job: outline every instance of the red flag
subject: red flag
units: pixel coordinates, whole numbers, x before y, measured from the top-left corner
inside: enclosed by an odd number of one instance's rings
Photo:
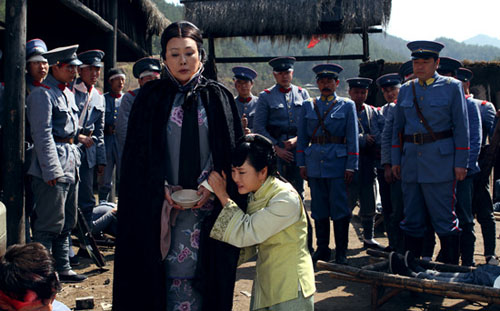
[[[312,48],[317,45],[320,41],[320,38],[317,36],[312,36],[312,37],[307,47],[308,49]]]

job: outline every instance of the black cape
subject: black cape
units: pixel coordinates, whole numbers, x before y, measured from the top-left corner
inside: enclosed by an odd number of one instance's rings
[[[127,135],[122,160],[118,212],[118,230],[115,253],[113,295],[113,311],[142,310],[161,311],[166,310],[166,282],[165,267],[161,260],[160,247],[160,217],[164,196],[165,165],[167,133],[166,128],[175,95],[178,89],[176,84],[168,78],[149,82],[144,85],[136,98],[130,114]],[[231,310],[239,249],[230,245],[210,238],[209,233],[222,207],[216,199],[213,213],[205,219],[201,226],[199,254],[195,285],[203,294],[203,310]],[[215,171],[225,170],[226,176],[231,176],[231,153],[237,141],[243,134],[241,123],[232,94],[223,86],[217,82],[200,78],[201,87],[197,88],[206,110],[208,120],[210,145]],[[228,193],[240,206],[246,209],[246,197],[238,194],[236,184],[228,178]]]

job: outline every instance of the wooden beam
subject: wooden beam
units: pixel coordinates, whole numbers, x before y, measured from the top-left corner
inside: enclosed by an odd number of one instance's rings
[[[61,3],[76,13],[80,15],[88,20],[94,24],[104,32],[114,32],[114,27],[96,13],[83,4],[77,0],[59,0]],[[132,50],[136,55],[137,53],[138,58],[147,56],[149,54],[145,50],[132,40],[124,33],[117,28],[117,37],[120,41],[122,43]]]
[[[24,156],[25,112],[25,74],[26,32],[27,0],[6,0],[6,8],[5,57],[5,89],[2,100],[5,107],[5,112],[2,129],[3,133],[3,162],[4,168],[3,175],[4,201],[7,211],[7,245],[25,243],[24,187],[24,174],[23,170]]]
[[[116,66],[117,58],[117,36],[118,14],[118,7],[117,0],[108,0],[110,9],[110,22],[114,30],[106,33],[107,40],[105,49],[104,68],[104,92],[110,92],[110,86],[108,82],[109,76],[108,71]]]
[[[294,56],[296,59],[296,61],[311,61],[334,60],[350,60],[363,59],[364,55],[353,54],[351,55],[334,55],[312,56]],[[250,63],[267,62],[278,56],[267,56],[265,57],[227,57],[215,58],[215,63]]]
[[[369,40],[368,33],[367,29],[363,29],[362,33],[363,49],[363,62],[365,62],[369,60],[370,59],[369,52]]]

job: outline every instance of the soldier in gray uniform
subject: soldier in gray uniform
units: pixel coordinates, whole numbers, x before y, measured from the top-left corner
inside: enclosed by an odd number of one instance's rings
[[[499,262],[495,253],[496,245],[496,229],[492,198],[490,194],[489,178],[483,178],[482,174],[475,174],[473,182],[472,212],[476,217],[481,226],[484,245],[484,255],[487,264],[498,265]],[[469,70],[465,68],[459,68],[457,71],[457,78],[461,81],[468,101],[472,101],[479,107],[482,130],[482,134],[481,149],[478,161],[480,169],[484,170],[485,162],[485,155],[488,147],[486,138],[490,137],[494,129],[495,109],[492,103],[473,98],[470,92],[470,82],[473,77],[473,73]]]
[[[276,85],[260,93],[254,119],[254,131],[267,137],[273,142],[278,158],[278,172],[291,183],[301,196],[303,196],[303,179],[301,178],[299,169],[296,164],[295,159],[297,136],[297,123],[303,101],[309,98],[308,92],[300,87],[292,84],[293,74],[293,66],[295,62],[295,58],[291,57],[278,57],[270,61],[269,64],[273,69],[273,74],[276,81]]]
[[[119,151],[119,157],[121,158],[127,132],[128,118],[135,99],[143,85],[149,81],[158,79],[160,78],[161,64],[159,60],[151,57],[145,57],[136,62],[133,67],[133,74],[136,79],[137,77],[140,88],[130,91],[130,90],[122,97],[116,122],[115,133]]]
[[[105,117],[104,138],[106,151],[106,157],[107,163],[102,180],[99,186],[99,201],[108,201],[108,197],[112,187],[114,174],[116,176],[119,170],[119,151],[115,133],[116,123],[117,118],[122,96],[122,92],[126,78],[125,72],[120,68],[112,68],[109,72],[109,77],[108,81],[111,87],[111,91],[104,94],[105,102],[106,106]],[[118,168],[115,172],[115,167]]]
[[[353,78],[345,80],[349,83],[349,95],[356,105],[358,130],[359,136],[359,170],[355,172],[353,180],[348,187],[348,202],[352,211],[359,199],[359,214],[363,229],[363,242],[365,248],[384,249],[374,238],[375,198],[375,190],[374,185],[376,176],[375,171],[376,154],[380,148],[381,130],[378,123],[378,111],[373,107],[365,104],[368,94],[368,88],[373,80],[366,78]]]
[[[258,100],[258,97],[252,94],[252,88],[254,84],[254,81],[257,76],[257,72],[250,68],[241,66],[231,68],[234,74],[233,81],[234,79],[235,88],[239,95],[235,97],[235,101],[237,106],[239,115],[246,135],[247,134],[251,133],[253,128],[253,121],[256,108],[256,104]]]
[[[390,249],[402,252],[404,247],[402,239],[403,233],[399,227],[399,223],[403,218],[403,206],[401,188],[401,183],[393,178],[391,166],[391,143],[393,122],[394,118],[393,115],[396,102],[401,84],[401,76],[397,73],[391,73],[379,77],[376,82],[380,88],[387,103],[381,109],[380,119],[384,122],[381,125],[382,130],[381,143],[381,164],[384,169],[377,172],[377,177],[381,186],[382,184],[381,178],[386,182],[389,188],[390,204],[382,202],[383,206],[382,212],[384,216],[384,222],[389,242]]]
[[[48,74],[49,66],[46,58],[42,54],[47,52],[46,44],[40,39],[33,39],[26,42],[26,70],[27,72],[25,76],[26,84],[26,102],[30,93],[36,88],[41,86],[41,84]],[[33,209],[34,202],[33,199],[33,193],[31,185],[31,176],[27,174],[31,161],[33,149],[33,142],[30,129],[29,121],[27,119],[25,125],[25,163],[24,167],[25,193],[25,217],[26,227],[25,231],[26,235],[26,242],[31,242],[30,229],[30,219]]]
[[[32,184],[35,201],[35,207],[34,212],[37,218],[33,230],[33,240],[41,243],[51,251],[56,263],[56,268],[62,281],[75,282],[83,281],[86,277],[75,273],[70,267],[68,254],[69,248],[68,237],[70,232],[76,224],[78,167],[80,163],[80,152],[74,141],[78,128],[78,108],[75,103],[74,93],[66,86],[76,77],[76,66],[81,64],[76,55],[77,45],[59,48],[43,54],[50,66],[50,72],[43,85],[33,90],[28,97],[28,113],[34,145],[34,151],[30,168],[28,174],[33,176]]]
[[[104,56],[104,52],[97,50],[89,50],[79,54],[78,57],[82,63],[78,69],[79,77],[74,84],[74,88],[76,104],[79,109],[79,130],[78,139],[79,145],[82,151],[82,163],[80,169],[80,180],[78,198],[78,206],[82,212],[88,225],[92,226],[92,211],[96,204],[93,192],[93,184],[94,168],[97,166],[99,176],[103,175],[106,164],[106,152],[104,142],[104,123],[105,105],[104,98],[94,86],[100,75],[101,67],[103,66],[102,59]]]

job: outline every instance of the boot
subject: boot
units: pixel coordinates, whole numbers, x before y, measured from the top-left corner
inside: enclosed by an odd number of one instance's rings
[[[341,219],[334,221],[334,234],[336,247],[335,258],[337,264],[341,264],[346,265],[348,263],[346,254],[348,246],[349,231],[350,217],[346,217]]]
[[[473,224],[464,224],[462,230],[460,237],[460,253],[462,260],[462,266],[473,266],[475,265],[473,256],[474,252],[475,244],[475,236],[473,226]]]
[[[331,249],[329,248],[330,226],[330,222],[329,218],[325,218],[327,219],[315,220],[315,228],[317,244],[317,248],[312,257],[314,264],[319,260],[328,262],[331,257]]]
[[[442,262],[448,264],[458,265],[459,261],[460,239],[460,235],[452,235],[448,236],[440,237],[441,245],[442,257]]]
[[[420,258],[422,254],[424,238],[418,237],[414,237],[407,234],[405,234],[405,250],[410,251],[413,253],[415,258]]]

